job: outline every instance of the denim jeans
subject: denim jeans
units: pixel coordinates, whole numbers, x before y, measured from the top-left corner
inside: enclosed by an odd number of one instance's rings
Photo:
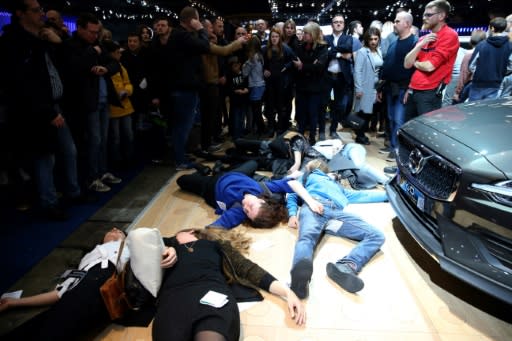
[[[185,156],[186,150],[186,144],[195,119],[195,112],[199,99],[198,93],[194,91],[173,91],[171,94],[173,111],[172,112],[173,116],[172,125],[172,139],[174,152],[174,156],[176,165],[184,164],[187,161]]]
[[[89,113],[87,120],[88,161],[88,180],[92,181],[98,178],[107,171],[107,143],[109,124],[109,118],[108,103],[99,103],[97,111]]]
[[[405,122],[405,104],[403,104],[403,100],[406,90],[407,89],[399,89],[399,96],[392,96],[391,91],[386,92],[386,97],[388,116],[390,127],[390,145],[394,150],[397,146],[397,134],[398,130]]]
[[[377,170],[371,166],[366,162],[366,149],[362,145],[355,143],[349,143],[342,149],[341,154],[348,159],[353,161],[355,165],[359,170],[364,172],[371,177],[377,182],[381,184],[385,184],[389,180],[387,176],[382,172]]]
[[[348,238],[359,242],[347,255],[340,259],[341,261],[354,263],[357,272],[361,271],[362,267],[376,254],[384,242],[385,238],[383,233],[353,213],[344,212],[343,209],[336,207],[332,201],[323,199],[315,198],[322,203],[324,207],[324,211],[323,215],[312,212],[308,205],[303,205],[299,214],[299,236],[295,246],[293,261],[293,266],[299,261],[304,258],[312,260],[314,250],[323,231],[328,234],[335,236]]]
[[[232,123],[232,137],[233,141],[241,137],[244,133],[244,124],[247,111],[247,104],[238,104],[236,105],[232,105],[230,109],[230,116]]]
[[[110,148],[111,152],[110,155],[113,162],[117,162],[121,160],[125,160],[129,161],[132,159],[133,155],[134,136],[133,131],[132,115],[128,115],[120,117],[110,119]]]
[[[70,131],[68,126],[66,125],[57,129],[59,150],[60,156],[62,156],[65,181],[64,193],[69,197],[75,197],[80,195],[80,188],[78,184],[77,173],[77,151]],[[49,153],[36,157],[35,162],[35,175],[41,207],[46,208],[56,206],[58,202],[54,179],[55,154]]]
[[[499,88],[479,88],[472,85],[469,94],[469,101],[481,100],[486,99],[493,99],[497,98],[498,94]]]

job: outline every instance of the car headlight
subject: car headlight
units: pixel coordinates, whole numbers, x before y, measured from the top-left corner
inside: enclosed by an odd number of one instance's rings
[[[471,188],[486,194],[492,199],[497,202],[512,207],[512,180],[502,181],[497,183],[493,185],[485,184],[472,184]]]

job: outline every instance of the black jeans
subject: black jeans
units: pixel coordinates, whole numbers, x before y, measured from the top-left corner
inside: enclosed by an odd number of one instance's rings
[[[213,176],[206,176],[196,172],[195,173],[183,175],[177,179],[177,183],[181,189],[198,195],[204,198],[205,202],[210,206],[214,208],[217,207],[215,195],[216,184],[219,178],[226,173],[220,173]],[[256,161],[248,161],[230,171],[242,173],[250,177],[254,175],[258,165]]]
[[[436,94],[436,89],[428,90],[413,90],[409,89],[409,96],[406,105],[406,109],[405,122],[411,119],[428,112],[435,110],[440,109],[442,105],[442,97]],[[412,94],[410,93],[412,90]]]

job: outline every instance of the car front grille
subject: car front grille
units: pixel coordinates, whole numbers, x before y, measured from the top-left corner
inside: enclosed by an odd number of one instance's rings
[[[461,171],[459,168],[412,138],[404,134],[400,130],[399,137],[398,160],[398,164],[403,175],[421,191],[436,200],[450,201],[454,198],[459,182]],[[423,166],[420,171],[415,173],[411,168],[411,154],[414,152],[421,152]]]

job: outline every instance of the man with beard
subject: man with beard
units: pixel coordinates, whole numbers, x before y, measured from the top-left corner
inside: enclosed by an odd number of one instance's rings
[[[446,24],[446,20],[451,9],[450,3],[445,0],[435,0],[428,3],[423,14],[423,24],[422,29],[431,31],[432,32],[422,37],[416,45],[406,56],[404,62],[404,67],[408,69],[415,67],[415,71],[412,76],[404,101],[407,105],[406,110],[406,118],[410,119],[427,112],[441,108],[442,100],[442,92],[444,88],[450,81],[453,67],[459,46],[458,34]]]

